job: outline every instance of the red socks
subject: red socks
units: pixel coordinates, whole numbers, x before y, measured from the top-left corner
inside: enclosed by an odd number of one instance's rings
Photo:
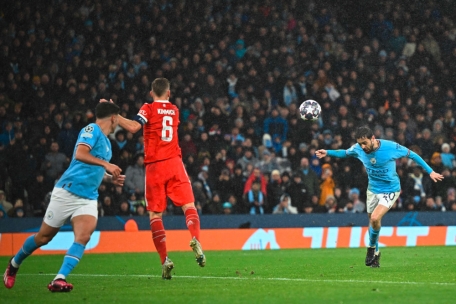
[[[191,234],[192,238],[195,237],[199,242],[200,225],[199,216],[197,212],[196,208],[192,207],[187,209],[186,208],[185,214],[186,220],[186,224]]]
[[[156,249],[160,257],[162,265],[164,263],[167,256],[166,243],[166,236],[162,220],[161,218],[154,218],[150,220],[150,225],[152,233],[153,241]]]
[[[166,241],[166,236],[164,227],[163,222],[161,218],[154,218],[150,220],[150,226],[152,233],[153,241],[156,249],[160,257],[162,265],[164,263],[167,256]],[[199,216],[197,212],[196,208],[188,208],[185,212],[186,224],[191,234],[192,238],[194,237],[199,241],[200,225]]]

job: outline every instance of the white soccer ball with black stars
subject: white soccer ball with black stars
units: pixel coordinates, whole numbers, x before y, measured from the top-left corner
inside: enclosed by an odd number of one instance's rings
[[[300,115],[303,120],[307,121],[311,121],[316,120],[320,117],[321,113],[321,107],[319,103],[317,101],[313,100],[306,100],[300,105],[299,110]]]

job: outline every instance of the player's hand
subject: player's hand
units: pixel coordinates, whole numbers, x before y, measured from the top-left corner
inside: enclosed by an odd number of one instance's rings
[[[125,175],[120,175],[117,177],[112,176],[112,180],[111,181],[114,185],[119,186],[123,186],[124,184],[125,179]]]
[[[434,182],[441,181],[444,179],[444,176],[440,174],[433,171],[433,172],[430,173],[430,177]]]
[[[109,100],[109,101],[105,99],[100,99],[100,101],[98,102],[102,103],[103,102],[114,103],[112,99]]]
[[[327,151],[323,149],[319,149],[321,150],[318,150],[315,152],[316,156],[320,159],[327,156]]]
[[[105,170],[112,175],[114,181],[114,178],[118,178],[122,170],[121,168],[116,165],[109,163],[105,166]]]

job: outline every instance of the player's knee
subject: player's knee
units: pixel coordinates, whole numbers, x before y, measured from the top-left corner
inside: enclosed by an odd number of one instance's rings
[[[43,235],[39,235],[35,236],[35,242],[38,247],[39,247],[43,246],[47,244],[52,240],[53,236]]]
[[[81,234],[76,237],[75,238],[75,242],[81,244],[85,246],[90,240],[91,236],[91,234],[89,233],[83,233],[85,234]]]
[[[370,219],[371,225],[372,227],[376,227],[380,225],[381,217],[377,215],[373,214],[372,214]]]

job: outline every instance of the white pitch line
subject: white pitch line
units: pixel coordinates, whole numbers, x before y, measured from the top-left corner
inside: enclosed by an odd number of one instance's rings
[[[387,284],[397,284],[420,285],[431,285],[452,286],[456,286],[456,283],[448,282],[424,282],[402,281],[387,281],[365,280],[354,280],[320,279],[315,280],[311,279],[289,278],[276,278],[254,277],[229,277],[207,276],[184,276],[174,275],[173,278],[182,279],[197,279],[230,280],[253,280],[276,281],[306,282],[313,282],[336,283],[352,283]],[[86,277],[146,277],[161,278],[161,276],[153,275],[125,275],[93,274],[71,274],[71,276]],[[56,274],[18,274],[18,276],[52,276]]]

